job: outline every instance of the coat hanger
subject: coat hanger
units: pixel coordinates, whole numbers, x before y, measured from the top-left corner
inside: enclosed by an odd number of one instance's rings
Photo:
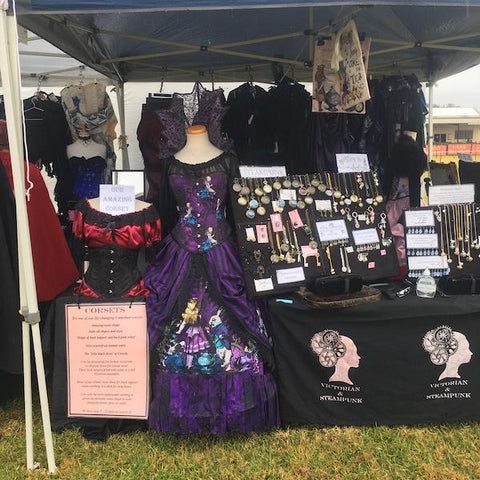
[[[167,72],[167,68],[162,68],[162,75],[160,81],[160,85],[159,92],[148,93],[148,97],[151,98],[173,98],[173,94],[165,93],[163,91],[164,84],[165,78]]]
[[[24,110],[24,113],[26,113],[33,110],[38,110],[36,111],[44,112],[44,110],[38,107],[35,102],[35,96],[34,96],[30,98],[30,100],[32,104],[32,106]]]
[[[45,75],[38,75],[38,79],[37,86],[36,90],[32,98],[33,98],[40,101],[46,101],[48,98],[48,94],[44,91],[41,90],[41,85],[43,81],[47,78]]]
[[[211,79],[212,91],[216,90],[215,89],[214,72],[214,70],[212,70],[209,72],[211,76]]]

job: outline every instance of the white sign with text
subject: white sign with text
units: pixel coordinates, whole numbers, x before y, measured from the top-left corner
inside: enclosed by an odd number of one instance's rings
[[[339,173],[349,173],[366,172],[370,171],[370,168],[367,155],[365,154],[341,153],[343,154],[336,154],[337,167]]]
[[[282,177],[286,177],[286,170],[285,166],[271,166],[267,167],[257,166],[251,166],[243,165],[239,167],[240,172],[240,176],[244,178],[261,178]]]
[[[473,203],[475,195],[475,184],[460,184],[458,185],[445,185],[431,186],[429,190],[429,205],[459,204]]]
[[[112,215],[119,215],[129,213],[133,213],[135,210],[135,186],[117,185],[110,185],[100,184],[100,211]]]

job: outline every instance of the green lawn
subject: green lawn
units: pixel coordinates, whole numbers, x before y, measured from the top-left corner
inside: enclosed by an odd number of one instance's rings
[[[371,479],[480,479],[480,425],[474,423],[447,426],[376,428],[364,427],[294,428],[278,430],[268,434],[237,435],[226,437],[200,436],[180,437],[146,432],[112,437],[105,443],[86,442],[76,429],[54,435],[58,474],[53,478],[95,480],[112,479],[223,480],[300,479],[304,480]],[[51,478],[44,468],[27,474],[24,465],[25,461],[23,403],[18,400],[0,407],[0,479],[40,479]],[[38,408],[35,412],[35,459],[45,467],[46,459],[42,441],[40,416]]]

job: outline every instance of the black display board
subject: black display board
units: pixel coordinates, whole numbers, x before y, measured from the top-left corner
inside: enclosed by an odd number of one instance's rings
[[[252,298],[296,290],[310,278],[319,276],[352,273],[360,274],[366,282],[398,274],[398,263],[385,211],[385,205],[376,174],[371,172],[356,174],[323,174],[297,175],[275,178],[236,178],[230,186],[236,230],[248,295]]]
[[[405,237],[408,266],[408,275],[413,278],[421,276],[425,268],[429,268],[433,277],[456,276],[480,273],[480,222],[480,204],[470,203],[472,204],[457,204],[433,206],[409,209],[404,212]]]

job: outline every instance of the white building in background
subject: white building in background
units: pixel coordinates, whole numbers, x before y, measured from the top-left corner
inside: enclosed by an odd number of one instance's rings
[[[474,160],[476,156],[480,156],[480,111],[471,107],[434,107],[433,112],[434,125],[433,126],[434,136],[433,157],[441,161],[442,157],[455,156],[460,153],[473,155]]]

